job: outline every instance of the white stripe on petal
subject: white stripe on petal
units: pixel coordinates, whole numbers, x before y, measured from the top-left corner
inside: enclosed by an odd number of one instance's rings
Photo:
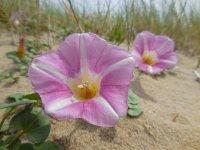
[[[48,113],[52,113],[65,107],[77,101],[72,97],[70,97],[68,98],[59,99],[52,101],[54,102],[48,102],[51,103],[47,105],[46,108],[46,112]]]
[[[148,64],[147,70],[150,72],[148,73],[153,73],[153,67],[149,65]]]
[[[32,67],[37,70],[40,70],[45,72],[61,80],[66,83],[67,83],[67,76],[55,68],[51,66],[40,62],[41,63],[35,62],[33,62],[31,66]]]
[[[134,61],[133,57],[128,57],[120,61],[118,61],[118,62],[113,64],[107,68],[102,72],[101,72],[99,76],[102,78],[114,70],[121,67],[126,65]]]
[[[106,111],[107,109],[107,112],[112,114],[112,116],[118,119],[120,117],[118,115],[108,102],[102,97],[97,97],[96,99],[96,103],[97,103],[102,106]]]
[[[87,55],[85,47],[84,37],[83,34],[80,34],[80,42],[79,40],[80,44],[79,42],[80,46],[80,60],[81,70],[83,68],[87,68],[88,66],[87,59]]]
[[[140,59],[139,60],[143,59],[140,57],[142,57],[138,51],[133,48],[132,54],[134,59],[136,60]]]
[[[168,38],[167,39],[156,51],[161,51],[162,49],[164,53],[166,51],[167,50],[163,48],[168,44],[168,42],[172,41]]]
[[[144,45],[144,51],[147,50],[148,51],[149,50],[148,45],[147,39],[145,35],[143,34],[141,34],[143,39]]]
[[[175,60],[161,60],[163,59],[159,60],[159,62],[170,64],[176,64],[178,62]]]

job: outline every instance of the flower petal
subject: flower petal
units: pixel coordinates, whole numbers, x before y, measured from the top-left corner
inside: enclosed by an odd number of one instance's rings
[[[81,47],[82,54],[83,56],[82,57],[87,59],[88,64],[88,68],[89,66],[92,71],[93,69],[94,68],[96,63],[101,56],[106,47],[107,47],[108,43],[103,39],[96,35],[92,33],[83,33],[85,34],[80,34],[82,35],[81,40],[81,44],[82,42],[80,49]]]
[[[107,102],[111,105],[113,109],[117,112],[118,116],[125,116],[127,112],[128,106],[127,101],[128,101],[127,97],[128,99],[128,90],[129,86],[125,85],[114,85],[116,86],[109,85],[105,85],[101,88],[100,95],[105,98]]]
[[[127,112],[128,105],[127,104],[128,98],[127,100],[128,94],[128,88],[130,83],[133,78],[134,60],[130,57],[127,58],[117,63],[112,65],[105,70],[102,74],[101,87],[100,91],[100,95],[105,98],[105,99],[113,108],[116,112],[117,112],[118,116],[124,116]]]
[[[92,33],[86,33],[83,35],[83,39],[85,44],[85,50],[87,51],[87,55],[88,65],[91,71],[92,71],[98,74],[106,68],[115,63],[130,56],[130,54],[126,52],[122,49],[116,46],[108,44],[105,40],[96,35]]]
[[[114,65],[114,64],[127,58],[130,57],[130,54],[124,50],[119,48],[120,47],[114,46],[109,45],[105,50],[101,56],[101,59],[100,57],[97,63],[96,61],[95,69],[94,69],[96,73],[100,73],[108,68],[109,66]]]
[[[58,110],[62,109],[62,108],[67,106],[75,102],[72,97],[72,94],[66,91],[57,91],[55,92],[45,93],[41,93],[40,96],[42,100],[43,106],[45,110],[45,112],[49,113],[53,113],[57,111]]]
[[[139,69],[145,72],[149,73],[148,70],[148,66],[150,66],[146,64],[142,62],[138,64]]]
[[[66,67],[68,68],[68,74],[70,77],[74,77],[80,70],[80,39],[80,34],[76,33],[74,33],[66,38],[64,42],[62,43],[61,44],[59,49],[60,55],[63,59]]]
[[[110,127],[114,126],[119,118],[119,117],[115,111],[107,101],[102,97],[98,97],[96,98],[88,101],[84,103],[84,108],[82,116],[83,119],[88,122],[94,125],[99,126],[106,127]]]
[[[45,107],[45,112],[50,115],[54,118],[58,120],[62,120],[70,118],[81,118],[83,109],[83,102],[79,102],[77,101],[72,97],[68,97],[66,93],[62,92],[57,92],[57,95],[55,96],[56,93],[52,93],[47,96],[46,94],[46,97],[43,93],[43,98],[45,98],[45,101],[43,101],[44,109]],[[51,94],[51,98],[50,96]]]
[[[161,72],[165,70],[166,69],[172,68],[173,67],[177,64],[178,60],[177,56],[175,52],[168,52],[168,53],[162,56],[157,63],[151,66],[152,65],[148,65],[146,64],[140,63],[139,67],[140,69],[141,70],[150,74],[156,74]]]
[[[158,56],[159,57],[169,52],[174,50],[174,41],[168,37],[166,36],[155,36],[155,40],[153,45],[151,49],[156,51]]]
[[[161,57],[158,63],[157,63],[152,66],[153,67],[153,71],[154,75],[156,73],[158,73],[166,69],[174,67],[178,62],[178,60],[177,56],[175,52],[170,52],[166,54]]]
[[[28,71],[30,81],[31,81],[34,88],[36,92],[41,93],[45,93],[58,91],[69,91],[68,87],[66,86],[67,80],[67,71],[66,67],[64,67],[62,60],[58,54],[57,52],[49,52],[44,54],[43,54],[35,58],[34,59],[30,67],[29,68],[29,73]]]
[[[154,41],[154,36],[151,32],[145,31],[143,32],[142,32],[136,35],[136,37],[133,43],[132,50],[132,54],[138,56],[138,55],[142,56],[144,51],[146,50],[150,50],[151,46]]]
[[[118,62],[105,69],[105,71],[101,74],[102,78],[101,82],[101,86],[108,85],[129,85],[130,81],[134,78],[133,77],[134,61],[132,57],[129,57],[125,59]]]

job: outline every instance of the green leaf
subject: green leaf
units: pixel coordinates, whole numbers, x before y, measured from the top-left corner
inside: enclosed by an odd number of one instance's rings
[[[60,150],[59,145],[56,143],[51,141],[47,141],[43,143],[42,143],[38,145],[37,143],[36,145],[29,143],[25,143],[20,146],[19,150]]]
[[[12,107],[20,105],[31,104],[37,102],[36,100],[40,100],[40,96],[36,93],[32,93],[32,94],[25,95],[21,93],[17,93],[10,95],[8,98],[8,99],[16,101],[12,103],[0,103],[0,109],[4,109],[10,107]]]
[[[60,150],[59,145],[57,143],[50,141],[46,141],[48,142],[45,142],[39,145],[36,149],[37,150]]]
[[[13,94],[7,97],[10,99],[16,101],[21,101],[22,97],[23,99],[24,94],[20,93],[17,93]]]
[[[20,70],[22,69],[26,69],[28,67],[23,64],[16,64],[16,68]]]
[[[34,55],[37,55],[39,52],[32,48],[28,51]]]
[[[4,143],[4,141],[0,140],[0,145],[1,147]]]
[[[14,74],[12,70],[9,70],[5,72],[4,75],[6,78],[13,77],[13,73]]]
[[[20,150],[35,150],[34,145],[30,143],[25,143],[21,145],[19,149]],[[49,150],[51,150],[50,148]]]
[[[128,105],[137,105],[139,102],[139,100],[136,100],[132,101],[128,101]]]
[[[139,106],[137,105],[136,104],[133,108],[128,110],[128,115],[132,117],[137,117],[143,113],[143,109]]]
[[[23,64],[16,64],[16,67],[20,73],[20,75],[24,76],[25,75],[27,74],[28,70],[28,66],[27,66]]]
[[[17,51],[13,51],[11,52],[6,53],[6,55],[8,58],[13,60],[14,62],[19,63],[22,61],[17,57],[16,52]]]
[[[130,109],[134,109],[136,105],[137,106],[139,104],[134,104],[128,103],[128,108]]]
[[[23,130],[26,133],[29,140],[35,143],[40,143],[44,141],[48,136],[50,131],[51,125],[48,116],[44,115],[44,113],[42,109],[38,107],[34,107],[34,108],[25,109],[14,116],[11,120],[10,126],[19,130]]]
[[[0,80],[2,80],[8,78],[12,78],[14,74],[13,70],[9,70],[7,71],[6,71],[0,74]]]
[[[128,103],[133,104],[138,104],[139,102],[139,97],[130,90],[129,89],[128,98]]]
[[[26,70],[22,70],[21,72],[20,70],[20,75],[23,76],[28,76],[28,71]]]
[[[26,45],[28,48],[32,48],[33,46],[33,42],[29,40],[27,40]]]
[[[18,137],[15,141],[16,135],[12,135],[8,137],[4,143],[4,145],[6,145],[10,144],[8,148],[10,150],[10,149],[13,150],[18,150],[21,144],[21,142],[19,138]]]
[[[4,109],[10,107],[14,107],[15,106],[29,104],[36,103],[37,101],[25,99],[23,99],[23,100],[11,103],[0,103],[0,109]]]
[[[23,97],[24,98],[31,100],[40,100],[41,99],[38,93],[30,93],[32,94],[28,94]]]
[[[28,69],[22,69],[24,70],[20,70],[20,75],[25,76],[27,75],[28,71]]]
[[[4,122],[0,129],[0,133],[5,131],[9,129],[9,124],[5,122]]]
[[[0,150],[9,150],[3,146],[0,146]]]
[[[4,147],[5,143],[5,141],[0,140],[0,150],[6,150],[8,149]]]
[[[18,138],[16,141],[17,142],[14,142],[10,147],[9,145],[9,149],[14,150],[18,150],[21,144],[21,142]]]
[[[21,101],[26,99],[27,101],[27,99],[30,100],[40,100],[41,99],[38,93],[33,93],[25,95],[21,93],[16,93],[11,95],[8,97],[8,98],[15,101]]]
[[[4,110],[4,116],[8,114],[6,113],[9,113],[15,108],[9,107],[8,108]]]

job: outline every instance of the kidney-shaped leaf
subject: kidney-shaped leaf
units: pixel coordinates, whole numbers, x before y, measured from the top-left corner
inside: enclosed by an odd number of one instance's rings
[[[15,106],[29,104],[36,103],[37,101],[30,100],[26,99],[22,99],[24,100],[14,102],[12,103],[0,103],[0,109],[4,109],[10,107],[15,107]]]
[[[35,150],[34,147],[34,145],[30,143],[24,143],[23,145],[22,143],[19,149],[20,150]],[[50,150],[50,149],[49,148],[49,150]]]
[[[41,144],[37,147],[37,150],[59,150],[60,149],[57,143],[50,141],[46,141],[48,142],[45,142]]]
[[[5,131],[9,129],[9,124],[5,122],[4,122],[0,128],[0,133]]]
[[[128,96],[128,103],[133,104],[138,104],[139,102],[139,97],[130,90],[129,89]]]
[[[128,115],[132,117],[137,117],[141,114],[143,113],[143,109],[141,107],[137,105],[136,104],[133,108],[128,110]]]
[[[31,100],[40,100],[41,99],[38,93],[30,93],[32,94],[28,94],[23,97],[23,98]]]
[[[9,96],[8,95],[8,99],[14,100],[15,101],[19,101],[23,98],[24,94],[20,93],[16,93],[14,94],[13,94]]]
[[[12,127],[16,129],[22,130],[26,133],[29,140],[35,143],[40,143],[44,141],[48,136],[50,131],[51,126],[50,123],[48,116],[45,115],[42,109],[38,107],[34,107],[34,108],[25,109],[14,116],[11,120],[10,127]]]
[[[39,144],[34,144],[36,145],[29,143],[25,143],[20,146],[19,150],[60,150],[59,145],[56,143],[51,141],[47,141],[43,143],[42,143],[38,145]]]

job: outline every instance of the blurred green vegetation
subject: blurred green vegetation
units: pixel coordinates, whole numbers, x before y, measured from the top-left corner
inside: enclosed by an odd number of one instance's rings
[[[93,32],[116,44],[120,44],[124,42],[131,45],[136,34],[144,30],[148,30],[157,34],[165,34],[174,39],[176,43],[176,49],[182,51],[186,52],[189,54],[200,54],[200,10],[199,12],[196,6],[186,10],[186,5],[191,2],[188,0],[183,0],[177,4],[179,9],[175,6],[175,0],[163,0],[157,9],[153,0],[148,4],[143,0],[124,0],[123,5],[119,7],[118,11],[113,14],[109,0],[107,0],[106,8],[97,7],[95,11],[91,12],[87,11],[87,5],[81,6],[72,1],[77,17],[82,27],[85,32]],[[36,36],[39,34],[47,32],[52,33],[53,38],[61,40],[66,36],[74,32],[79,32],[79,30],[69,6],[68,0],[60,0],[60,5],[56,5],[48,0],[0,0],[0,26],[9,28],[11,25],[9,19],[13,12],[21,12],[21,23],[19,27],[20,32]]]

